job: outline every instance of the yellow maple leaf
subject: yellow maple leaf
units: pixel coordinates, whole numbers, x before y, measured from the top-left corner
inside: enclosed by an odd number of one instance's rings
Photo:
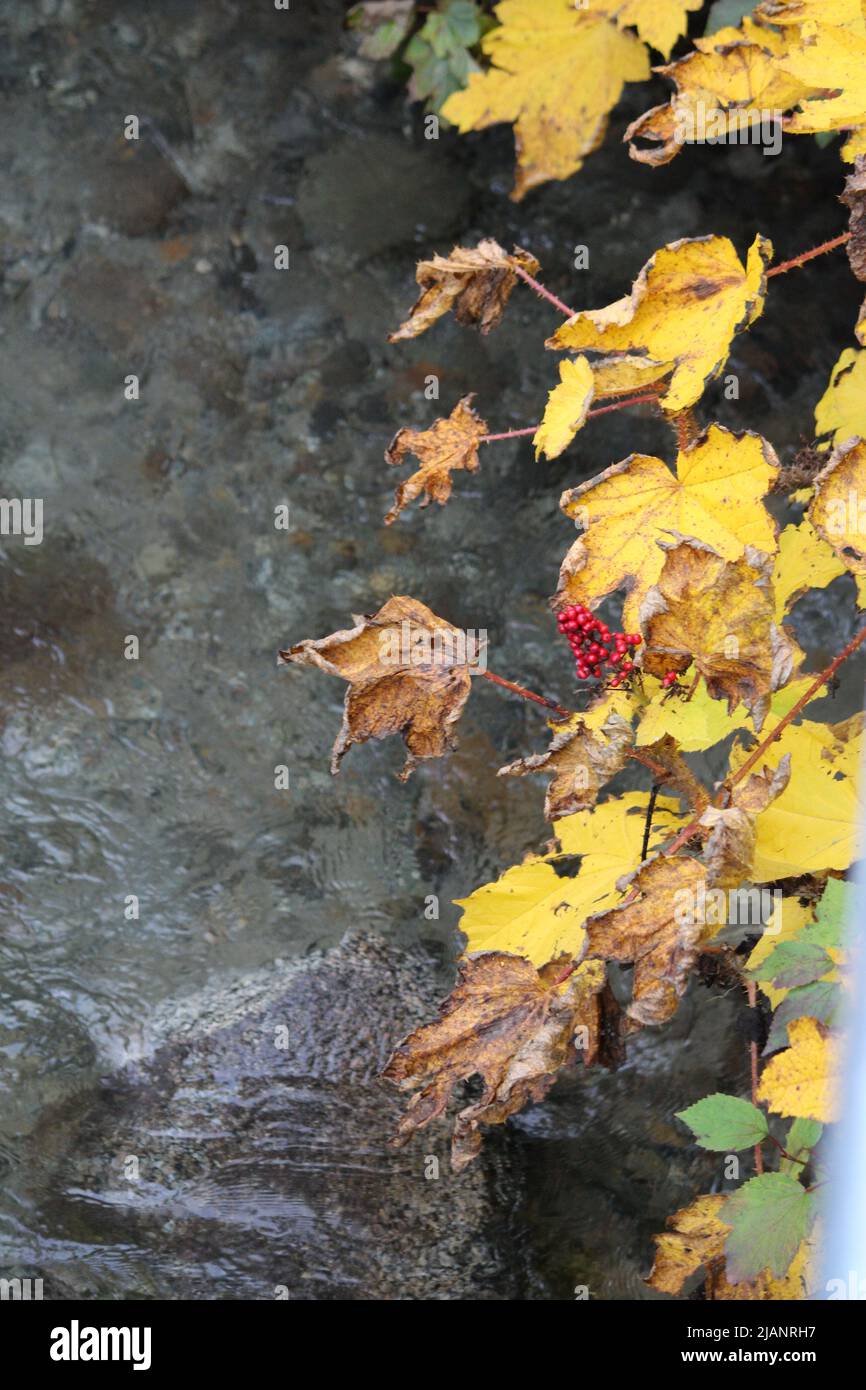
[[[493,64],[487,72],[471,74],[467,86],[447,99],[441,113],[463,133],[503,122],[514,124],[518,166],[512,198],[518,202],[532,188],[551,179],[565,179],[580,168],[586,155],[598,148],[604,138],[610,112],[618,101],[626,81],[642,81],[651,75],[647,48],[634,35],[622,31],[595,10],[576,8],[572,0],[501,0],[495,11],[499,26],[486,33],[481,46]]]
[[[828,386],[815,408],[816,437],[832,436],[833,445],[839,445],[856,436],[866,438],[866,350],[845,348],[832,370]]]
[[[862,808],[859,791],[859,778],[863,739],[861,715],[854,720],[831,726],[809,721],[788,725],[765,753],[766,762],[775,768],[786,754],[791,754],[791,778],[783,793],[759,816],[753,882],[762,883],[803,874],[847,869],[857,856]],[[748,751],[736,745],[731,754],[731,771],[735,771],[746,761]],[[764,734],[771,732],[773,723],[768,721]]]
[[[689,1277],[702,1267],[707,1267],[723,1255],[725,1242],[731,1228],[720,1219],[726,1199],[725,1195],[707,1195],[699,1197],[687,1207],[680,1209],[666,1219],[669,1230],[653,1237],[656,1245],[656,1253],[652,1271],[646,1282],[659,1291],[671,1294],[678,1294]]]
[[[628,352],[667,366],[670,382],[660,404],[671,413],[693,405],[726,361],[734,335],[749,326],[763,311],[766,286],[766,269],[773,255],[771,242],[759,235],[753,242],[744,268],[730,239],[718,236],[679,240],[660,249],[642,269],[630,294],[602,309],[579,312],[562,325],[546,345],[556,350],[586,350],[609,354]]]
[[[635,26],[640,38],[667,58],[678,39],[686,32],[688,21],[688,12],[702,9],[703,0],[593,0],[593,9],[609,16],[622,27]]]
[[[739,28],[726,28],[710,36],[695,40],[695,51],[658,70],[673,81],[677,89],[668,104],[657,106],[633,121],[624,134],[632,159],[655,166],[670,162],[688,144],[706,140],[735,140],[764,129],[769,114],[773,117],[792,108],[802,98],[812,95],[813,89],[779,65],[788,42],[780,32],[758,25],[747,17]],[[639,140],[650,141],[649,148],[635,143]]]
[[[675,738],[683,752],[704,751],[741,729],[749,728],[751,724],[749,710],[740,703],[730,715],[724,702],[712,698],[702,681],[689,700],[665,698],[663,693],[655,695],[637,710],[640,716],[635,738],[636,747],[642,748],[668,733]],[[764,733],[773,727],[801,697],[812,683],[812,677],[792,680],[772,696]]]
[[[847,570],[859,576],[866,575],[866,440],[854,439],[840,444],[833,452],[826,466],[816,478],[814,484],[814,496],[809,509],[809,517],[817,532],[832,548]]]
[[[783,71],[815,90],[813,95],[801,98],[798,109],[785,119],[785,129],[793,133],[812,133],[862,125],[866,118],[866,21],[853,0],[845,10],[846,19],[841,19],[842,9],[833,10],[823,3],[801,20],[794,18],[789,9],[789,23],[797,25],[777,62]],[[781,24],[782,18],[778,13],[772,23]],[[802,16],[806,7],[801,4],[798,8]]]
[[[845,572],[845,567],[828,543],[818,534],[807,517],[798,525],[789,525],[781,532],[773,575],[773,587],[776,603],[776,621],[781,622],[788,611],[808,590],[824,588]]]
[[[569,878],[555,872],[562,856],[531,857],[457,903],[465,910],[460,926],[467,937],[467,952],[497,950],[524,956],[538,966],[563,953],[578,956],[586,939],[582,925],[588,916],[621,899],[616,880],[632,872],[640,861],[648,799],[646,794],[630,793],[620,798],[609,800],[591,810],[577,812],[554,822],[563,855],[583,855],[577,874]],[[653,848],[672,835],[680,822],[676,800],[660,797],[656,804],[651,841]]]
[[[625,764],[632,739],[630,723],[613,713],[597,733],[578,718],[557,729],[547,752],[520,759],[499,769],[498,776],[523,776],[529,773],[546,773],[551,779],[545,801],[545,816],[549,821],[594,805],[600,791]]]
[[[829,1031],[811,1017],[792,1019],[788,1024],[789,1047],[771,1058],[763,1070],[758,1091],[758,1099],[767,1104],[771,1110],[784,1116],[807,1118],[824,1123],[833,1122],[837,1116],[836,1088],[838,1067],[837,1048]]]
[[[675,473],[659,458],[637,454],[605,470],[593,480],[563,494],[560,506],[584,531],[563,560],[555,602],[558,607],[581,602],[593,605],[621,586],[629,590],[622,618],[629,631],[636,627],[643,598],[660,575],[666,555],[655,542],[673,533],[699,537],[728,559],[738,559],[749,545],[768,554],[776,549],[775,526],[761,500],[778,473],[778,461],[769,443],[753,433],[737,435],[716,424],[678,456]]]
[[[567,360],[560,364],[560,383],[550,393],[542,421],[533,439],[537,459],[543,453],[551,460],[559,456],[571,441],[586,419],[594,394],[594,383],[592,369],[587,359],[582,356],[573,361]]]

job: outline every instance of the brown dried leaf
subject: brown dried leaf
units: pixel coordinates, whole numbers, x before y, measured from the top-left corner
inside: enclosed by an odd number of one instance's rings
[[[730,807],[722,809],[709,807],[704,812],[700,823],[711,831],[705,843],[704,856],[710,885],[724,889],[737,887],[750,878],[753,869],[757,839],[756,817],[768,807],[784,790],[790,778],[791,756],[786,753],[775,770],[765,766],[760,773],[754,773],[733,789]]]
[[[394,504],[385,517],[385,525],[391,525],[405,507],[423,493],[425,498],[420,504],[423,509],[433,500],[444,506],[452,493],[452,471],[476,471],[479,466],[478,450],[481,439],[489,432],[487,425],[472,408],[473,393],[460,399],[449,417],[437,419],[431,428],[420,432],[405,427],[397,433],[385,453],[386,463],[393,465],[401,465],[409,453],[421,461],[421,467],[397,487]]]
[[[409,752],[400,780],[407,779],[419,759],[441,756],[455,744],[453,726],[460,717],[469,693],[473,664],[479,654],[473,638],[433,614],[425,605],[410,597],[394,596],[372,617],[356,619],[357,626],[317,640],[308,639],[278,654],[282,662],[313,665],[348,682],[342,726],[332,749],[331,771],[336,774],[343,756],[353,744],[401,733]]]
[[[786,682],[792,673],[795,651],[783,628],[775,623],[775,604],[771,581],[772,562],[768,557],[748,546],[743,558],[729,562],[711,548],[693,540],[682,539],[674,546],[661,545],[668,552],[658,582],[648,593],[639,617],[646,636],[643,669],[660,678],[669,671],[684,672],[692,662],[706,681],[711,698],[727,698],[729,714],[742,702],[750,710],[756,730],[760,729],[768,707],[770,694]]]
[[[854,172],[848,177],[841,199],[850,209],[849,227],[851,238],[847,245],[847,253],[852,270],[859,281],[866,282],[866,156],[861,155],[856,158]],[[866,301],[863,302],[855,334],[862,344],[866,344]]]
[[[484,239],[474,248],[455,247],[448,257],[438,255],[417,264],[416,279],[422,290],[407,319],[388,339],[393,342],[417,337],[453,307],[458,323],[477,326],[485,335],[501,321],[505,307],[518,278],[513,267],[515,263],[535,277],[541,266],[531,254],[516,246],[511,256],[493,239]]]
[[[545,801],[545,816],[549,821],[594,806],[600,789],[624,766],[633,737],[630,724],[618,714],[612,713],[597,734],[580,719],[573,720],[556,733],[547,752],[520,759],[499,769],[499,776],[523,776],[529,773],[542,772],[552,775]]]
[[[642,747],[639,752],[664,772],[663,784],[668,788],[676,791],[696,814],[700,814],[709,803],[709,796],[705,788],[694,774],[683,757],[676,739],[671,734],[666,734],[655,742]]]
[[[482,952],[461,960],[457,986],[440,1007],[440,1019],[416,1030],[397,1046],[382,1074],[406,1093],[414,1092],[393,1142],[398,1147],[444,1112],[454,1086],[476,1074],[481,1076],[485,1087],[480,1100],[465,1107],[456,1118],[452,1142],[452,1167],[459,1172],[478,1154],[481,1145],[480,1124],[500,1124],[527,1104],[544,1098],[560,1068],[575,1058],[575,1030],[585,1029],[583,1052],[587,1064],[594,1060],[599,1046],[600,1014],[599,996],[606,978],[602,962],[584,963],[565,982],[555,984],[569,963],[565,955],[538,969],[524,958],[499,952]]]
[[[587,958],[601,958],[634,963],[632,999],[626,1013],[640,1025],[657,1024],[671,1018],[685,989],[689,974],[698,957],[702,936],[708,930],[698,921],[695,906],[700,885],[705,885],[704,866],[688,856],[667,857],[662,854],[644,864],[628,882],[630,891],[639,897],[587,920],[585,927],[588,935]]]
[[[652,1271],[646,1282],[659,1291],[675,1295],[680,1293],[687,1278],[703,1267],[708,1268],[724,1254],[725,1241],[730,1229],[720,1218],[726,1199],[724,1195],[708,1195],[699,1197],[690,1205],[677,1211],[667,1218],[668,1231],[653,1237],[657,1248]]]

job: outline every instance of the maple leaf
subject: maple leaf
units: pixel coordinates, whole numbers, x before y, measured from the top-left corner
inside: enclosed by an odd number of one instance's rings
[[[702,8],[703,0],[593,0],[593,8],[601,14],[606,14],[621,27],[635,26],[640,38],[667,58],[678,39],[687,31],[688,13]]]
[[[452,471],[475,472],[479,466],[478,448],[488,429],[487,423],[477,415],[471,405],[474,395],[470,393],[459,401],[449,417],[437,419],[430,429],[418,431],[405,427],[398,431],[385,453],[385,461],[391,465],[401,465],[409,453],[421,461],[421,467],[397,487],[394,504],[384,518],[386,524],[391,526],[406,506],[423,494],[422,509],[434,501],[444,506],[452,494]]]
[[[813,88],[782,67],[780,61],[788,46],[784,35],[746,19],[739,28],[726,28],[710,36],[695,40],[695,52],[656,70],[676,84],[676,90],[668,104],[657,106],[631,122],[624,135],[632,159],[655,166],[666,164],[676,157],[686,144],[706,139],[710,132],[715,140],[735,138],[743,131],[749,132],[767,119],[767,113],[787,112],[800,100],[813,95]],[[634,143],[638,140],[650,141],[649,149]]]
[[[646,636],[642,667],[650,674],[661,677],[669,670],[684,672],[693,662],[696,672],[704,678],[711,698],[727,698],[729,715],[741,702],[749,709],[756,729],[760,729],[769,709],[770,694],[788,681],[793,665],[792,647],[785,633],[774,621],[775,604],[771,586],[769,557],[749,547],[741,560],[729,561],[710,548],[688,539],[671,546],[659,543],[667,554],[657,584],[650,589],[641,608],[640,621]]]
[[[668,857],[661,855],[643,865],[627,883],[631,894],[638,893],[637,898],[586,920],[587,958],[600,958],[634,963],[632,998],[626,1014],[641,1025],[664,1023],[674,1014],[708,928],[699,921],[694,907],[700,888],[706,885],[704,866],[688,856]]]
[[[388,339],[392,342],[418,337],[453,307],[458,323],[477,326],[485,335],[500,323],[512,291],[519,279],[513,266],[518,265],[531,275],[536,276],[540,269],[538,261],[529,253],[516,246],[510,256],[494,239],[484,239],[474,248],[455,247],[447,258],[440,255],[419,262],[416,269],[416,279],[422,292],[406,320]]]
[[[785,119],[785,129],[795,133],[811,133],[860,126],[866,121],[866,24],[858,0],[803,1],[795,7],[779,5],[771,23],[777,26],[794,25],[777,62],[782,70],[814,90],[800,99],[798,109]],[[851,159],[852,151],[843,149],[843,155]]]
[[[793,1018],[788,1025],[790,1047],[770,1058],[761,1075],[758,1096],[772,1111],[787,1116],[795,1116],[826,1123],[838,1118],[836,1093],[838,1069],[837,1048],[829,1031],[812,1017]]]
[[[441,113],[463,133],[503,122],[514,124],[518,166],[512,198],[518,202],[531,189],[551,179],[565,179],[580,168],[586,155],[597,149],[604,139],[610,112],[618,101],[625,82],[645,80],[651,74],[647,49],[634,35],[620,31],[602,15],[575,7],[572,0],[501,0],[495,12],[500,24],[485,35],[481,46],[494,65],[485,74],[472,73],[465,89],[450,96]]]
[[[820,437],[832,434],[834,445],[839,446],[855,437],[866,438],[866,351],[846,347],[832,370],[828,388],[815,409],[816,434]]]
[[[666,554],[653,542],[673,533],[702,537],[729,560],[741,557],[747,544],[768,553],[776,548],[775,525],[761,500],[778,474],[778,462],[770,444],[754,433],[735,434],[715,424],[677,457],[675,472],[654,456],[634,455],[602,472],[596,478],[563,494],[560,505],[585,530],[564,558],[554,603],[558,608],[581,602],[595,607],[604,596],[623,586],[629,590],[622,619],[628,629],[636,628],[643,598],[662,572]]]
[[[670,377],[667,391],[659,403],[671,413],[693,405],[725,364],[734,335],[749,326],[762,313],[766,289],[766,269],[773,255],[772,244],[759,234],[751,246],[744,268],[730,239],[719,236],[683,239],[659,249],[641,270],[630,294],[602,309],[581,311],[565,322],[545,345],[556,350],[572,349],[611,354],[627,352],[667,366]]]
[[[480,1125],[500,1124],[528,1103],[543,1099],[563,1065],[576,1059],[575,1033],[584,1029],[582,1052],[588,1064],[599,1046],[600,996],[606,976],[601,962],[586,963],[560,983],[568,958],[554,959],[538,970],[521,957],[490,951],[460,961],[458,984],[440,1008],[440,1019],[417,1029],[397,1046],[382,1074],[404,1092],[414,1092],[393,1142],[398,1146],[442,1114],[457,1083],[479,1074],[484,1084],[482,1097],[459,1112],[455,1122],[452,1144],[452,1168],[459,1172],[478,1154],[481,1142]]]
[[[789,525],[780,534],[772,581],[776,602],[776,621],[781,622],[786,614],[808,590],[824,588],[845,572],[845,567],[829,545],[817,533],[809,520],[805,519],[798,525]]]
[[[808,1245],[803,1242],[784,1276],[777,1280],[765,1269],[753,1280],[730,1284],[724,1273],[724,1247],[731,1229],[723,1218],[727,1197],[723,1195],[700,1196],[691,1204],[673,1214],[667,1221],[669,1230],[653,1237],[657,1248],[652,1271],[646,1283],[659,1291],[675,1295],[680,1293],[687,1279],[700,1269],[704,1268],[706,1297],[715,1300],[753,1300],[757,1301],[800,1300],[806,1298],[806,1284]]]
[[[667,368],[646,358],[634,356],[603,359],[591,365],[583,355],[573,360],[567,359],[559,364],[560,383],[550,392],[542,421],[534,436],[537,459],[543,452],[548,459],[558,458],[584,424],[593,400],[622,395],[660,385],[667,374]]]
[[[557,731],[547,752],[520,759],[499,769],[498,776],[523,776],[529,773],[543,772],[552,776],[545,799],[545,816],[549,821],[591,807],[596,801],[599,791],[625,764],[632,739],[630,724],[617,714],[611,714],[597,734],[579,716]]]
[[[852,439],[844,442],[835,449],[826,466],[815,478],[813,499],[810,505],[808,515],[818,534],[830,545],[846,568],[857,576],[866,575],[866,470],[866,440]]]
[[[682,755],[682,751],[673,735],[666,733],[657,740],[644,746],[642,752],[653,771],[657,781],[680,795],[689,809],[694,813],[700,814],[708,805],[709,797],[705,788],[694,774]]]
[[[786,755],[775,770],[764,768],[760,774],[752,774],[733,789],[730,804],[724,808],[707,807],[701,818],[701,823],[709,832],[704,847],[704,861],[707,867],[709,883],[714,887],[735,888],[751,877],[757,842],[756,818],[782,793],[790,777],[790,755]]]
[[[791,755],[791,778],[783,792],[759,818],[752,881],[760,883],[797,875],[847,869],[857,856],[861,809],[858,787],[863,739],[861,715],[833,727],[810,721],[788,725],[767,751],[767,762],[777,764],[787,753]],[[737,744],[731,752],[731,772],[736,771],[749,754]],[[764,733],[771,733],[774,721],[770,720]]]
[[[576,958],[585,945],[584,920],[592,913],[619,902],[622,896],[617,884],[640,861],[648,801],[646,793],[630,793],[585,811],[575,812],[555,822],[555,830],[563,853],[531,857],[457,903],[465,911],[459,927],[467,935],[467,951],[499,950],[522,955],[538,966],[563,952]],[[650,847],[654,848],[679,828],[675,801],[660,796],[656,802]],[[579,871],[571,877],[559,873],[564,856],[581,855]]]
[[[453,726],[460,717],[470,690],[471,676],[478,653],[474,639],[432,613],[425,605],[410,597],[391,597],[374,616],[356,619],[356,626],[317,640],[309,639],[279,653],[281,662],[313,665],[348,682],[342,725],[332,751],[331,772],[339,772],[340,761],[352,745],[401,733],[409,753],[399,779],[406,780],[420,759],[441,756],[455,744]]]

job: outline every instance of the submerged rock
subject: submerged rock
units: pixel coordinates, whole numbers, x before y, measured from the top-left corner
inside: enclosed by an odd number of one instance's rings
[[[97,1097],[75,1114],[55,1114],[36,1135],[42,1162],[53,1153],[51,1192],[41,1191],[43,1234],[38,1271],[49,1297],[124,1297],[207,1299],[481,1299],[517,1296],[515,1270],[492,1225],[494,1202],[511,1207],[502,1145],[490,1145],[483,1159],[458,1177],[448,1169],[444,1132],[399,1153],[388,1147],[400,1104],[377,1076],[389,1047],[402,1032],[431,1014],[440,991],[434,961],[422,950],[396,951],[374,936],[351,934],[337,947],[245,977],[231,986],[206,991],[161,1011],[147,1055],[105,1082]]]

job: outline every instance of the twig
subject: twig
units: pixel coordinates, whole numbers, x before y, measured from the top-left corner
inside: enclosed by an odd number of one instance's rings
[[[864,626],[823,672],[818,675],[804,694],[757,747],[733,776],[728,779],[715,801],[716,806],[720,804],[720,799],[747,775],[773,743],[780,737],[784,730],[804,708],[821,688],[832,678],[836,671],[844,662],[866,639],[866,626]],[[699,828],[701,817],[697,817],[680,831],[664,853],[669,856],[675,854]]]
[[[568,319],[575,317],[575,312],[566,305],[515,261],[510,259],[509,263],[514,272],[521,278],[540,296],[548,301],[562,313]]]
[[[525,699],[544,706],[563,718],[570,718],[575,712],[567,709],[544,697],[518,684],[487,670],[477,672],[490,681]]]
[[[659,398],[657,393],[647,393],[635,396],[627,396],[606,405],[589,410],[586,419],[593,418],[624,408],[634,405],[644,403],[656,402]],[[487,443],[534,435],[541,426],[537,424],[532,426],[481,436],[479,443]]]
[[[641,855],[642,864],[647,858],[648,854],[653,815],[659,788],[659,784],[655,781],[651,788],[649,800],[646,815]]]
[[[758,1054],[757,1043],[754,1039],[749,1042],[751,1078],[751,1098],[753,1106],[757,1107],[758,1081]],[[746,983],[749,1008],[755,1010],[757,1006],[757,992],[755,982],[750,980]],[[762,1147],[759,1141],[754,1147],[754,1154],[756,1173],[761,1176],[764,1171]]]
[[[852,235],[850,231],[841,235],[799,255],[768,270],[766,278],[770,278],[787,272],[792,269],[803,265],[813,259],[840,247],[850,241]]]

